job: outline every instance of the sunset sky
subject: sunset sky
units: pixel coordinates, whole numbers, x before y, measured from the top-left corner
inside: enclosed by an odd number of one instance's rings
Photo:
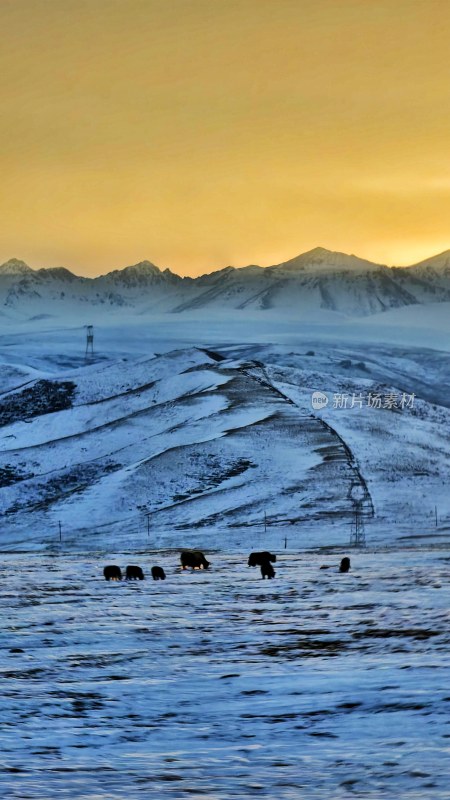
[[[450,2],[446,0],[0,0],[0,72],[2,123],[0,128],[1,214],[0,262],[15,256],[36,267],[63,265],[80,274],[92,275],[147,259],[182,274],[195,275],[228,265],[276,264],[318,245],[390,264],[409,264],[450,247]]]

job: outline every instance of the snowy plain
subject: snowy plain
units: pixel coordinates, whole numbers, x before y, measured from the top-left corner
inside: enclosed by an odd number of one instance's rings
[[[412,327],[417,309],[403,309],[363,320],[339,320],[328,313],[316,324],[267,315],[198,318],[139,320],[101,319],[95,329],[95,357],[84,360],[85,329],[79,322],[0,323],[0,476],[3,629],[0,668],[3,686],[0,791],[11,798],[215,798],[448,798],[448,642],[450,502],[448,491],[450,472],[450,324],[440,305]],[[333,395],[367,396],[371,393],[415,395],[412,408],[333,407]],[[142,564],[147,581],[107,584],[101,575],[105,563]],[[258,570],[246,567],[248,552],[270,548],[278,554],[275,580],[262,582]],[[180,571],[179,551],[199,546],[213,562],[209,571]],[[356,496],[361,498],[367,548],[348,550]],[[47,383],[67,385],[67,406],[53,411]],[[152,563],[164,566],[168,580],[156,583],[148,579]],[[326,393],[329,405],[317,411],[310,402],[314,391]],[[342,555],[351,555],[352,572],[341,576],[336,568]]]
[[[210,552],[210,571],[181,572],[177,552],[108,553],[107,559],[124,567],[130,560],[147,568],[156,562],[166,568],[166,581],[106,583],[101,574],[106,555],[6,554],[2,560],[2,705],[0,791],[7,798],[84,798],[199,797],[217,800],[252,797],[281,798],[447,798],[449,784],[448,585],[449,555],[416,549],[393,552],[359,552],[352,555],[352,570],[347,576],[337,573],[338,553],[281,553],[274,581],[261,581],[257,568],[248,568],[243,553]]]

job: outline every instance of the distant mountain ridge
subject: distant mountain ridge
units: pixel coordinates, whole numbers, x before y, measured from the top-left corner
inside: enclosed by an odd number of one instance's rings
[[[102,307],[111,311],[122,309],[137,314],[198,312],[203,311],[263,311],[271,310],[300,316],[321,309],[349,316],[364,316],[408,305],[450,301],[450,250],[408,267],[390,267],[346,254],[318,247],[285,262],[264,268],[254,264],[240,268],[228,267],[194,278],[180,276],[168,269],[162,270],[148,260],[92,278],[80,277],[63,267],[33,269],[21,260],[11,259],[0,266],[0,308],[22,318],[45,313],[53,315],[86,313],[89,307]]]

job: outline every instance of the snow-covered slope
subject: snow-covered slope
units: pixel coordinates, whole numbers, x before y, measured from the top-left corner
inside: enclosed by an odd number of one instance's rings
[[[411,267],[408,271],[410,276],[420,287],[424,287],[421,295],[419,289],[417,294],[425,299],[435,300],[440,299],[446,294],[448,295],[447,299],[450,299],[450,250],[421,262]]]
[[[314,310],[327,310],[351,316],[363,316],[418,303],[450,300],[450,286],[437,287],[431,282],[419,278],[408,268],[390,268],[348,255],[317,248],[287,262],[263,269],[257,266],[251,266],[240,269],[229,268],[198,278],[194,285],[200,291],[173,310],[177,312],[211,308],[226,308],[244,310],[267,310],[271,309],[300,317]]]
[[[391,542],[394,538],[439,535],[432,527],[436,505],[442,521],[450,514],[447,489],[450,478],[450,430],[448,354],[430,350],[321,342],[294,346],[243,343],[167,349],[157,356],[130,331],[128,356],[123,356],[129,334],[122,328],[118,351],[113,344],[100,362],[74,368],[68,355],[56,351],[63,337],[56,333],[50,353],[48,338],[42,337],[49,354],[33,355],[20,368],[17,357],[25,337],[9,338],[0,406],[0,468],[3,547],[22,545],[42,547],[52,542],[61,522],[67,546],[94,548],[110,541],[139,543],[148,523],[160,545],[177,546],[181,535],[185,544],[228,542],[246,547],[249,537],[265,535],[267,544],[279,547],[285,536],[300,546],[347,541],[354,512],[354,493],[358,490],[372,541]],[[333,408],[332,396],[398,396],[405,394],[415,395],[413,406],[381,407],[366,404]],[[327,392],[329,407],[315,410],[310,403],[313,391]]]
[[[203,311],[273,311],[300,319],[311,312],[325,310],[353,317],[364,316],[410,305],[450,301],[450,258],[449,251],[412,267],[404,268],[386,267],[353,256],[317,248],[287,262],[263,269],[254,265],[238,269],[230,267],[193,279],[180,277],[167,269],[163,271],[148,261],[92,279],[78,277],[64,268],[31,270],[25,263],[13,259],[0,267],[0,313],[26,319],[44,315],[85,320],[90,310],[98,315],[116,315],[196,312]]]

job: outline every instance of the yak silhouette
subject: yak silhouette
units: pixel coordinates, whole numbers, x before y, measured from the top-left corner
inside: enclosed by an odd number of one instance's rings
[[[190,566],[193,569],[208,569],[210,565],[210,562],[206,560],[204,554],[200,551],[183,551],[180,556],[181,564],[183,570]]]
[[[122,581],[122,573],[120,567],[116,565],[108,565],[104,567],[103,573],[105,580],[110,581],[110,580],[115,581]]]
[[[253,552],[249,555],[248,562],[248,566],[260,566],[266,562],[276,562],[276,555],[273,554],[267,551],[263,551],[261,552]]]
[[[166,576],[163,568],[159,566],[154,566],[151,568],[151,572],[153,580],[165,580]]]
[[[126,580],[144,580],[144,574],[142,569],[140,566],[132,565],[128,565],[126,568]]]

